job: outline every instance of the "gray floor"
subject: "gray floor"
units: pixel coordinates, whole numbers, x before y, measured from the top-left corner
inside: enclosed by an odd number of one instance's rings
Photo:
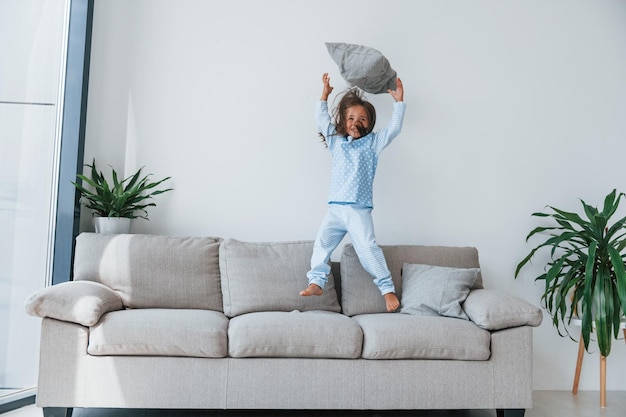
[[[76,409],[72,417],[285,417],[289,416],[310,417],[479,417],[496,417],[495,410],[411,411],[385,411],[381,412],[367,411],[355,411],[351,412],[341,411],[251,411],[244,412],[238,411],[178,410],[136,410]],[[526,412],[525,417],[626,417],[626,391],[613,391],[607,393],[607,407],[603,409],[599,405],[599,393],[591,391],[580,392],[576,397],[567,391],[534,391],[533,396],[533,408]],[[43,417],[42,410],[34,406],[30,406],[3,414],[2,417]]]

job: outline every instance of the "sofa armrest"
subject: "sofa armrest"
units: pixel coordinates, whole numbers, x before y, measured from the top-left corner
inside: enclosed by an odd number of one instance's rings
[[[536,327],[542,322],[543,316],[541,309],[516,296],[508,294],[502,291],[491,289],[476,289],[471,291],[464,303],[463,308],[470,320],[480,327],[491,331],[527,325]]]
[[[41,317],[47,317],[88,326],[95,325],[106,312],[124,309],[120,296],[110,288],[100,283],[89,281],[71,281],[44,288],[29,296],[25,303],[26,312],[31,315]]]

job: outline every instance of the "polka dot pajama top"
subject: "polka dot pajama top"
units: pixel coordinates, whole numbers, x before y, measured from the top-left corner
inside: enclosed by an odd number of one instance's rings
[[[328,109],[327,101],[318,101],[316,111],[316,122],[321,133],[325,136],[328,149],[331,153],[333,160],[328,201],[329,204],[353,204],[360,207],[373,208],[373,183],[379,155],[382,151],[401,131],[406,106],[404,102],[395,102],[392,116],[388,126],[378,132],[371,132],[367,135],[356,140],[349,136],[345,137],[336,134],[336,127],[332,124]]]

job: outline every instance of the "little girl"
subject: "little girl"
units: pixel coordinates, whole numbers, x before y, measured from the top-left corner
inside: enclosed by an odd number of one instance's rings
[[[315,241],[311,263],[311,269],[307,274],[309,286],[299,294],[305,296],[322,295],[330,269],[328,262],[332,253],[348,232],[359,259],[365,270],[371,274],[385,300],[387,310],[391,312],[396,311],[400,305],[391,276],[382,252],[376,242],[371,214],[373,207],[373,183],[379,154],[401,131],[405,108],[403,100],[403,86],[399,77],[396,82],[396,89],[387,91],[395,100],[394,109],[389,125],[378,132],[373,132],[376,116],[375,110],[372,104],[362,98],[358,90],[352,89],[345,93],[333,115],[334,124],[329,114],[327,100],[333,89],[327,72],[322,76],[323,88],[321,99],[317,104],[316,113],[317,124],[333,159],[328,206],[328,211],[322,223]]]

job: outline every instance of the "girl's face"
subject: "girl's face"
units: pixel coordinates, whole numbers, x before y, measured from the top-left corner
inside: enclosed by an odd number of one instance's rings
[[[345,116],[346,132],[355,139],[357,139],[365,135],[369,126],[369,118],[366,111],[365,107],[360,105],[356,105],[347,108]]]

